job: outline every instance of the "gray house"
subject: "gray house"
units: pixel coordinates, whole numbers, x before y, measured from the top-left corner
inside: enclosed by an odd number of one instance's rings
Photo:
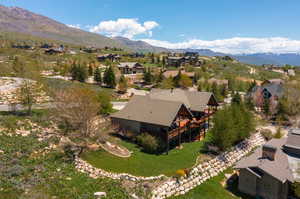
[[[136,62],[121,62],[118,66],[118,67],[122,74],[136,74],[143,73],[145,69],[142,65]]]
[[[300,168],[300,129],[291,129],[287,138],[273,139],[260,148],[255,151],[252,155],[245,158],[238,162],[235,168],[239,170],[239,190],[244,193],[265,199],[284,199],[288,198],[291,183],[300,180],[299,170]]]

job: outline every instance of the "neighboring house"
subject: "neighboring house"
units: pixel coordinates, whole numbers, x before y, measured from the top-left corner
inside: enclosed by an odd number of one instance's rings
[[[264,82],[261,86],[255,86],[248,95],[252,100],[254,104],[257,108],[263,108],[264,104],[268,99],[270,107],[270,112],[272,113],[276,113],[279,99],[283,96],[284,92],[284,88],[282,84],[278,82],[272,83],[268,83]]]
[[[12,47],[13,48],[23,49],[30,50],[28,49],[33,49],[33,47],[29,45],[26,44],[22,45],[17,45],[13,44]]]
[[[199,53],[197,52],[185,52],[184,55],[186,57],[198,57],[199,55]]]
[[[103,62],[107,60],[113,62],[118,61],[120,60],[120,56],[116,54],[101,54],[103,55],[99,55],[98,54],[97,59],[99,62]]]
[[[43,44],[39,47],[42,48],[47,48],[45,49],[53,48],[53,45],[51,45],[46,43],[44,44]]]
[[[54,54],[62,54],[64,51],[62,49],[58,48],[53,48],[45,50],[45,54],[53,55]]]
[[[140,64],[136,62],[121,62],[118,66],[118,67],[122,74],[134,74],[143,73],[144,71],[144,67]]]
[[[183,66],[187,64],[196,66],[200,66],[205,62],[201,59],[200,61],[198,58],[198,56],[170,56],[168,57],[167,58],[167,66],[170,67],[178,67],[176,68]]]
[[[182,66],[185,62],[185,58],[183,57],[167,57],[167,66],[172,67],[177,67],[177,68]]]
[[[215,112],[218,105],[212,93],[202,92],[191,92],[178,89],[168,90],[155,89],[145,96],[133,96],[125,108],[118,112],[111,115],[112,123],[120,127],[121,131],[129,131],[134,133],[137,135],[141,133],[148,133],[161,138],[167,145],[167,152],[169,149],[170,145],[180,145],[181,142],[187,139],[190,141],[199,139],[205,136],[206,131],[209,126],[209,117]]]
[[[264,199],[287,199],[289,195],[290,185],[295,181],[299,182],[300,178],[299,170],[300,168],[300,129],[291,129],[287,138],[273,139],[258,149],[251,155],[243,159],[235,165],[235,169],[239,169],[239,183],[238,187],[241,192]]]
[[[284,80],[280,79],[271,79],[263,81],[261,85],[274,84],[284,84]]]
[[[169,78],[171,77],[173,78],[178,75],[179,71],[177,70],[173,70],[171,71],[165,71],[163,74],[163,75],[165,78]],[[195,72],[187,72],[183,70],[181,70],[181,74],[182,74],[186,75],[192,79],[194,78],[195,74]]]

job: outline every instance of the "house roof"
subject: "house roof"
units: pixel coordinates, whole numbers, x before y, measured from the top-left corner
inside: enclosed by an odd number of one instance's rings
[[[266,80],[262,83],[265,84],[271,83],[276,84],[283,84],[284,82],[284,80],[280,79],[268,79],[270,80]]]
[[[282,85],[280,84],[274,83],[270,83],[272,84],[263,85],[262,88],[265,89],[266,89],[272,94],[270,95],[275,96],[282,97],[283,93],[284,95],[284,90]]]
[[[125,108],[116,113],[112,114],[111,117],[114,118],[130,120],[159,125],[169,127],[172,123],[176,117],[181,107],[183,107],[188,110],[184,104],[180,102],[172,101],[168,101],[157,99],[153,99],[148,96],[137,96],[137,95],[132,97],[132,98],[125,107]]]
[[[298,149],[299,151],[300,147],[300,129],[291,129],[289,132],[288,136],[287,141],[284,146],[291,148]]]
[[[193,111],[204,111],[207,106],[212,98],[215,100],[214,95],[210,92],[206,92],[190,91],[179,89],[167,89],[169,90],[163,89],[152,89],[149,95],[151,99],[157,99],[166,100],[184,103],[186,107]]]
[[[117,66],[120,67],[126,67],[133,68],[137,66],[138,65],[140,64],[136,62],[122,62]]]
[[[262,146],[258,149],[251,155],[245,158],[244,158],[236,164],[235,168],[237,169],[241,169],[243,168],[247,169],[252,168],[258,168],[262,170],[272,176],[278,180],[282,182],[288,181],[293,182],[294,178],[292,170],[290,169],[289,160],[289,156],[282,150],[282,146],[286,143],[287,139],[288,138],[283,138],[279,139],[273,139],[268,142],[267,141],[267,145],[277,148],[275,155],[275,157],[273,161],[266,158],[262,158]]]

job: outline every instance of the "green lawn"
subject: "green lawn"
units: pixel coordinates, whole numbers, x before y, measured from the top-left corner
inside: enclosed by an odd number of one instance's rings
[[[175,174],[176,170],[181,169],[192,167],[195,163],[197,156],[200,155],[199,150],[203,146],[203,142],[196,142],[183,144],[183,149],[174,149],[170,151],[168,155],[164,154],[159,155],[149,154],[140,151],[137,145],[130,143],[122,141],[121,144],[133,152],[132,156],[128,158],[120,158],[112,155],[102,150],[94,152],[87,152],[82,155],[82,158],[92,164],[93,166],[104,169],[108,171],[117,172],[119,173],[124,172],[140,176],[152,176],[156,175],[163,174],[170,176]]]
[[[191,191],[184,195],[175,197],[176,196],[169,198],[172,199],[200,199],[198,198],[205,199],[241,199],[239,198],[246,199],[255,199],[237,191],[237,180],[236,182],[232,184],[231,191],[228,190],[222,186],[221,182],[224,181],[225,177],[224,173],[221,174],[205,182],[199,186],[191,190]],[[230,169],[226,172],[231,173],[231,169]]]

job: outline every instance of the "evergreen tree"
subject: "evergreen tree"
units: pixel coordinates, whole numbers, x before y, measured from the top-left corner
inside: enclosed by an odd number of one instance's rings
[[[87,72],[86,67],[79,64],[73,63],[70,71],[71,73],[72,80],[76,80],[81,82],[85,82],[85,80],[86,80],[88,76]]]
[[[173,78],[175,88],[176,87],[180,87],[180,83],[179,85],[181,79],[182,73],[181,74],[181,69],[179,69],[179,71],[177,75]]]
[[[90,63],[88,70],[88,72],[89,76],[93,76],[94,71],[92,65]]]
[[[153,79],[152,75],[150,71],[150,69],[146,69],[144,72],[143,79],[146,85],[147,84],[151,84]]]
[[[242,102],[241,96],[240,96],[239,92],[235,92],[232,98],[232,99],[231,103],[234,104],[240,105]]]
[[[212,85],[211,90],[216,98],[218,102],[219,101],[222,101],[223,98],[222,98],[220,89],[219,88],[216,82],[215,81]]]
[[[164,55],[162,58],[162,66],[163,68],[166,67],[166,57]]]
[[[115,74],[111,65],[108,69],[107,68],[104,74],[103,82],[109,87],[111,88],[115,88],[116,86],[116,79]]]
[[[263,111],[266,116],[269,116],[270,114],[270,100],[267,98],[265,98],[263,104]]]
[[[156,83],[161,83],[164,79],[163,71],[161,70],[156,79]]]
[[[97,84],[101,85],[102,83],[102,78],[100,69],[97,67],[94,73],[94,81],[98,83]]]

